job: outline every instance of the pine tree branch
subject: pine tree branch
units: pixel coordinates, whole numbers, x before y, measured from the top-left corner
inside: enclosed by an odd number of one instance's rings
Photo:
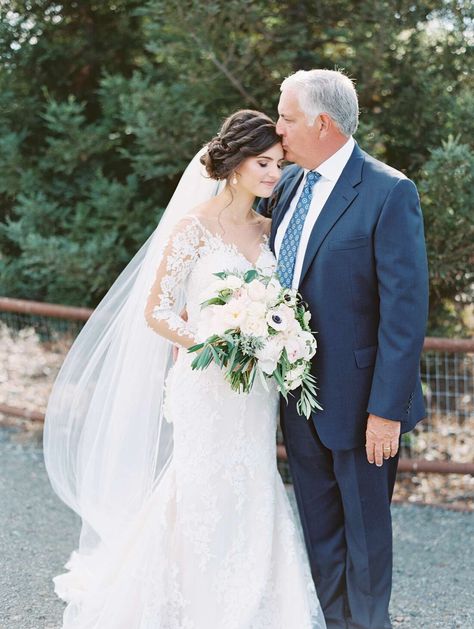
[[[257,101],[247,91],[238,79],[236,78],[225,64],[219,60],[214,52],[208,48],[206,48],[195,34],[191,32],[191,37],[202,51],[204,51],[208,58],[215,66],[229,81],[245,99],[255,107],[259,106]]]

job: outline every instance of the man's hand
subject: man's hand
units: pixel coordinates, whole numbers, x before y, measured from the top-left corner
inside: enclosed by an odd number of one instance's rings
[[[370,464],[374,463],[380,467],[383,463],[383,459],[388,459],[395,456],[398,451],[401,426],[400,422],[382,418],[372,414],[369,414],[366,433],[366,448],[367,458]]]

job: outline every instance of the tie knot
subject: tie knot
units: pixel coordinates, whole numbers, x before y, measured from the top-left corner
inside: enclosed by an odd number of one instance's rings
[[[307,172],[307,177],[306,181],[311,187],[320,179],[321,175],[320,173],[316,171],[311,170]]]

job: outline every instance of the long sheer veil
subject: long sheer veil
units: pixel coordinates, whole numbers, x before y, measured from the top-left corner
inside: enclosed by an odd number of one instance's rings
[[[146,301],[168,238],[175,224],[193,207],[218,193],[219,184],[205,175],[199,160],[204,148],[193,159],[187,168],[157,228],[117,279],[84,327],[67,355],[53,387],[47,408],[44,432],[44,454],[47,471],[54,490],[64,502],[82,518],[80,553],[89,553],[101,541],[115,536],[133,519],[157,484],[170,461],[173,445],[172,425],[163,420],[163,393],[165,380],[171,361],[171,344],[146,326],[144,315]],[[175,306],[179,313],[185,302],[182,297]]]

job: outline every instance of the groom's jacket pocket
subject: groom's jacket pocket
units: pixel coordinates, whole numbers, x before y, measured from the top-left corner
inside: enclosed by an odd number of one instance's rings
[[[373,345],[364,348],[353,350],[357,366],[360,368],[365,368],[374,365],[376,358],[378,345]]]
[[[337,239],[329,241],[328,245],[330,250],[337,250],[352,249],[367,246],[369,242],[369,236],[360,235],[362,236],[359,236],[347,239]]]

